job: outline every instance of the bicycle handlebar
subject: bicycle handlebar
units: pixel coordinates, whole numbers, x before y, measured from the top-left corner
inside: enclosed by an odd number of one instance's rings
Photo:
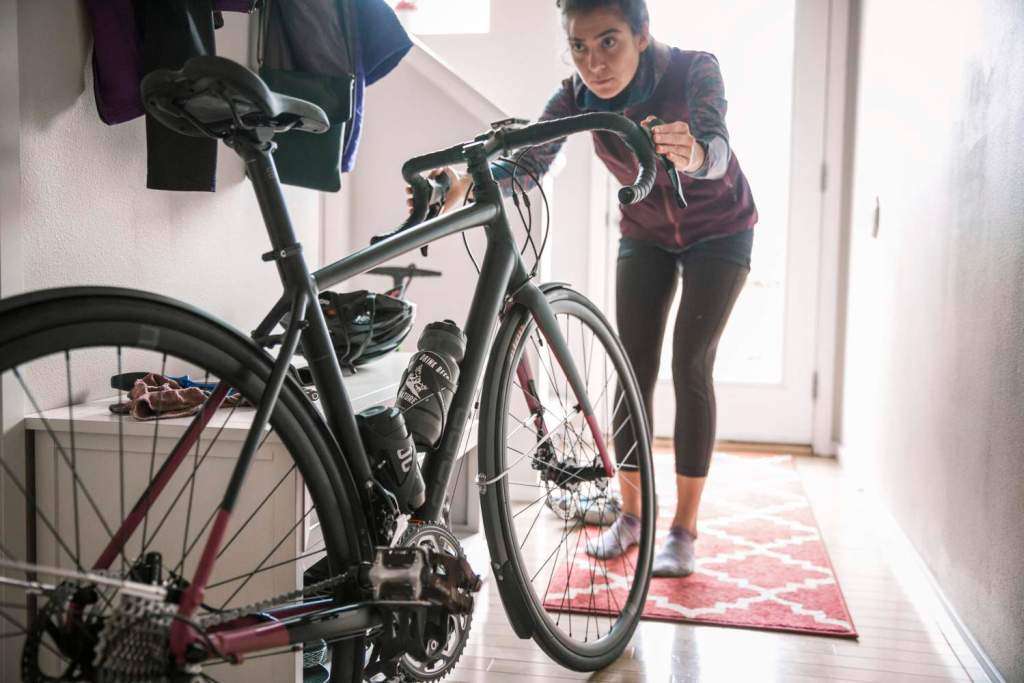
[[[625,205],[635,204],[643,200],[653,188],[657,170],[653,146],[640,125],[621,115],[608,112],[595,112],[541,122],[516,130],[506,131],[502,137],[506,148],[513,149],[549,142],[578,132],[602,130],[618,134],[639,160],[639,168],[637,177],[632,185],[620,188],[618,195],[619,202]]]
[[[640,125],[621,115],[608,112],[595,112],[540,122],[517,129],[502,128],[480,135],[474,140],[410,159],[402,166],[402,175],[412,189],[413,207],[407,220],[394,231],[373,237],[370,244],[375,243],[399,233],[423,221],[427,216],[438,187],[432,181],[423,177],[422,172],[465,162],[465,151],[468,146],[483,142],[488,160],[520,148],[547,143],[580,132],[602,130],[615,133],[620,136],[639,161],[638,175],[633,184],[619,189],[618,201],[625,205],[635,204],[645,199],[654,186],[657,169],[654,149],[650,139]]]

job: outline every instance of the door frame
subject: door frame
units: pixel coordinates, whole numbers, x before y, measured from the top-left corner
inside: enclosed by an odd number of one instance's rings
[[[849,255],[849,214],[855,122],[856,89],[859,42],[859,0],[829,0],[829,32],[821,225],[820,270],[816,364],[818,375],[818,398],[815,402],[812,445],[815,454],[836,456],[841,438],[840,426],[846,311],[846,291]]]

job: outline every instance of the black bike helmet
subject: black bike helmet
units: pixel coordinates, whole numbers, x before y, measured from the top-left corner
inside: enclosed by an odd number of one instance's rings
[[[411,331],[416,307],[410,302],[383,294],[360,290],[352,292],[321,292],[318,298],[325,317],[332,343],[342,366],[352,368],[361,365],[395,350]]]

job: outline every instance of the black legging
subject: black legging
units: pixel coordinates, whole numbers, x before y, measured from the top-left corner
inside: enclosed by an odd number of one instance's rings
[[[616,288],[617,327],[627,355],[633,365],[649,419],[653,420],[653,399],[667,319],[681,270],[683,289],[674,332],[672,366],[676,405],[674,440],[677,473],[689,477],[707,476],[715,439],[716,409],[712,372],[718,343],[730,313],[747,277],[749,265],[740,265],[741,258],[724,257],[714,249],[695,248],[677,254],[646,242],[625,239],[617,263]],[[616,439],[616,454],[625,454],[632,441],[631,431],[624,428]]]

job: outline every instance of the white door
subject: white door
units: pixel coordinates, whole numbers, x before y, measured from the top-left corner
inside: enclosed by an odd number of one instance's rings
[[[760,217],[755,233],[751,272],[721,339],[714,373],[718,407],[718,440],[806,444],[812,443],[816,351],[815,338],[818,293],[827,56],[830,3],[819,0],[773,0],[770,4],[748,0],[717,0],[713,3],[690,0],[648,0],[653,37],[678,47],[713,52],[720,61],[729,106],[727,120],[732,145],[751,186]],[[663,346],[662,365],[654,402],[655,435],[672,437],[675,411],[670,362],[675,305]],[[611,225],[610,239],[617,239],[617,226]]]

